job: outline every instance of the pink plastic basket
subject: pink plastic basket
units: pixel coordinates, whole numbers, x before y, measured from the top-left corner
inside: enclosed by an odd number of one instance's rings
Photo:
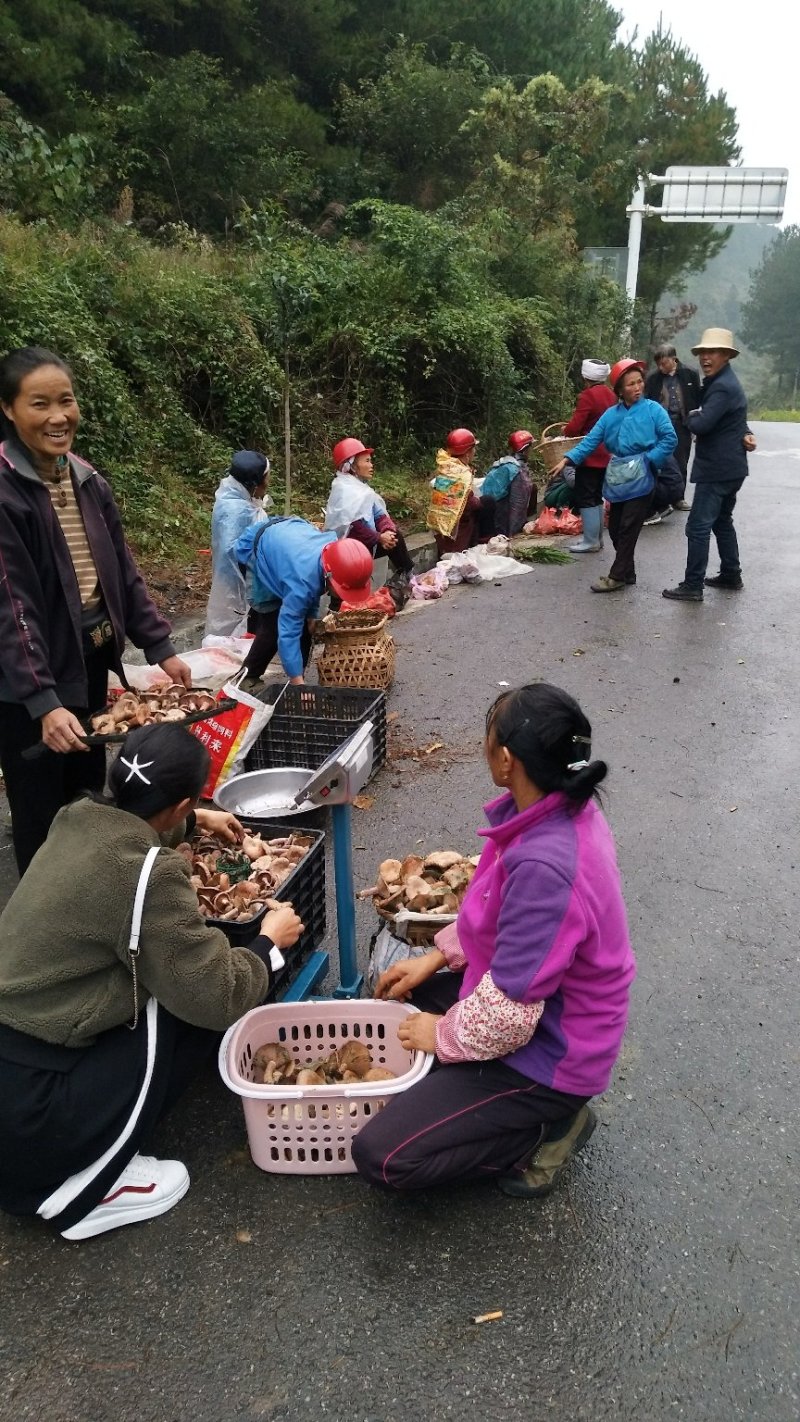
[[[219,1068],[223,1081],[242,1101],[250,1150],[254,1163],[265,1172],[293,1174],[334,1174],[354,1172],[350,1143],[363,1125],[386,1104],[388,1098],[403,1091],[426,1075],[433,1063],[433,1056],[417,1051],[411,1059],[397,1039],[397,1028],[402,1019],[417,1010],[405,1004],[371,1000],[268,1004],[251,1010],[229,1029],[219,1051]],[[282,1042],[302,1065],[328,1053],[352,1037],[364,1042],[371,1051],[374,1063],[399,1073],[395,1081],[324,1087],[266,1086],[252,1081],[252,1059],[258,1048],[270,1041]]]

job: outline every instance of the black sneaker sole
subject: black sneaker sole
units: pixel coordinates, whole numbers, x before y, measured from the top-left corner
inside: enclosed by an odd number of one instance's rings
[[[728,582],[722,582],[715,579],[704,579],[704,585],[719,590],[740,591],[744,589],[743,582],[734,583]]]

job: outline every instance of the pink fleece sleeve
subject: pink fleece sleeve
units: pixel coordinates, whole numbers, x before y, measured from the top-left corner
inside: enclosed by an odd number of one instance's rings
[[[436,1032],[436,1056],[443,1063],[500,1058],[520,1048],[530,1040],[542,1014],[545,1002],[522,1003],[511,1000],[495,984],[487,972],[469,996],[456,1003],[438,1022]]]
[[[457,927],[457,922],[452,922],[436,933],[434,937],[434,945],[442,953],[445,958],[447,966],[451,971],[460,971],[466,967],[466,959],[458,938]]]

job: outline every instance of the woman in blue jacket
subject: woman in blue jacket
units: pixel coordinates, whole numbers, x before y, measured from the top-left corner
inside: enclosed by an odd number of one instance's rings
[[[603,494],[610,501],[609,532],[616,556],[608,575],[591,584],[592,591],[600,593],[620,591],[636,582],[634,554],[639,534],[650,509],[655,481],[653,471],[660,469],[677,446],[677,437],[669,417],[661,405],[644,397],[644,364],[631,359],[617,361],[610,374],[610,382],[619,402],[604,413],[586,436],[553,473],[561,473],[567,463],[577,468],[601,442],[613,454],[605,475]]]

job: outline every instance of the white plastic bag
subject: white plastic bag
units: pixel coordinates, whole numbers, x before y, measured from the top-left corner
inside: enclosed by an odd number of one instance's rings
[[[385,925],[377,932],[372,941],[367,973],[367,987],[373,993],[378,980],[384,972],[398,962],[411,957],[420,957],[431,950],[427,947],[415,947],[393,935],[389,927]]]
[[[478,583],[482,581],[482,575],[475,559],[465,552],[446,554],[443,559],[437,564],[437,568],[444,569],[449,585],[456,585],[462,582],[471,583]]]

